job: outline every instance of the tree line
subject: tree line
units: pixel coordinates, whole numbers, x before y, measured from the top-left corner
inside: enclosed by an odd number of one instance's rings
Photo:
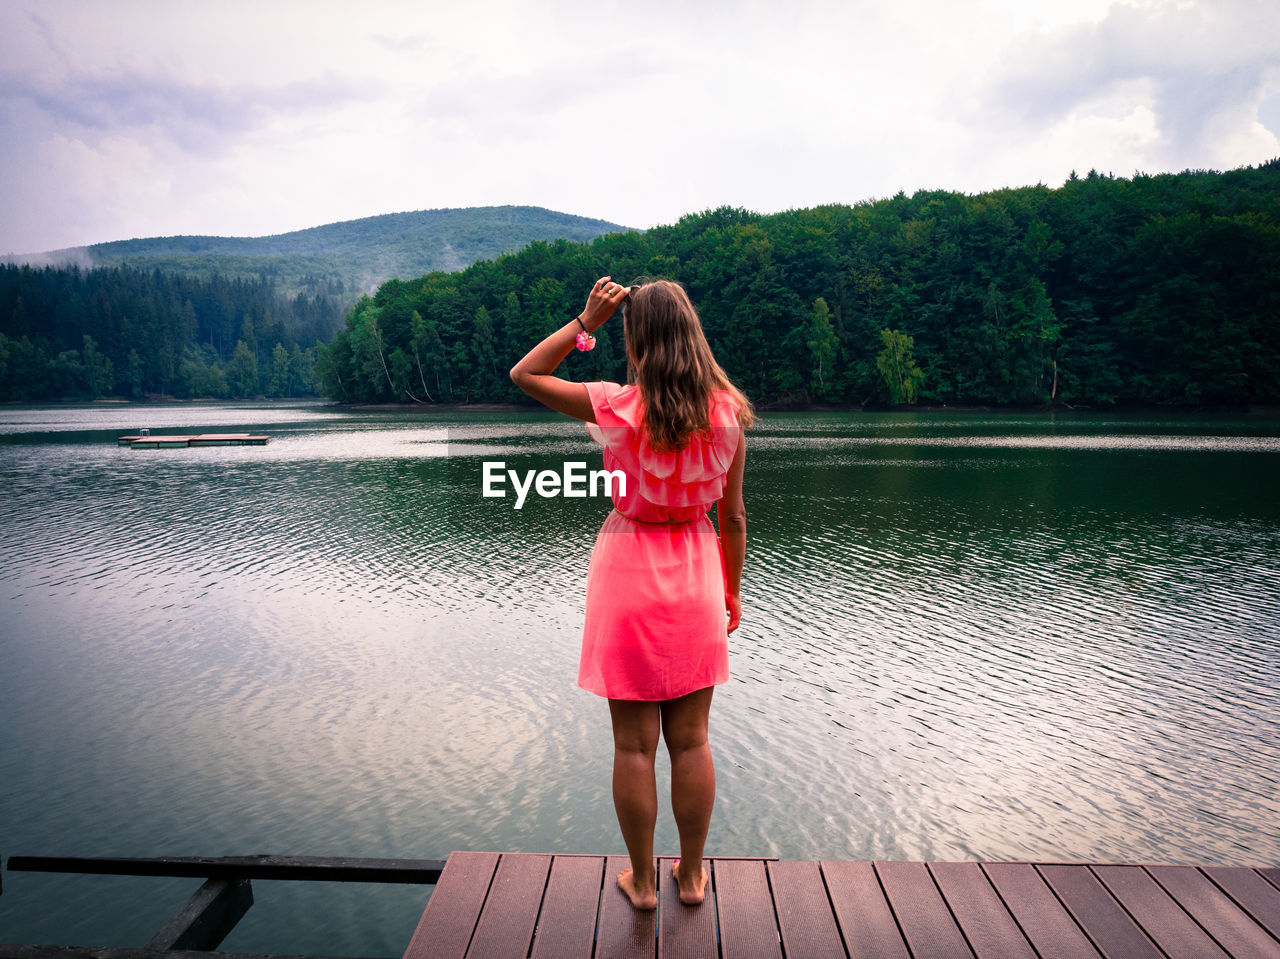
[[[346,313],[326,294],[282,296],[271,277],[191,276],[157,270],[0,267],[0,399],[300,396],[317,392],[341,402],[525,402],[505,373],[538,339],[581,310],[587,289],[600,275],[666,277],[684,283],[699,309],[710,342],[729,373],[760,406],[890,403],[1030,405],[1277,405],[1280,395],[1280,159],[1254,168],[1118,178],[1092,171],[1055,189],[1039,186],[968,195],[940,190],[766,215],[725,206],[654,229],[606,234],[589,241],[535,241],[520,251],[458,270],[387,282]],[[623,380],[626,367],[620,323],[603,328],[594,352],[573,355],[565,368],[573,378]]]
[[[152,395],[207,398],[293,397],[318,395],[313,373],[319,347],[343,322],[339,306],[325,295],[280,297],[270,278],[197,277],[128,268],[34,268],[9,265],[0,267],[0,400],[87,399],[110,396],[139,399]]]
[[[1126,404],[1184,406],[1280,403],[1280,159],[1253,168],[1120,178],[1091,171],[1052,189],[1042,185],[969,195],[941,190],[765,215],[728,207],[686,216],[671,226],[599,236],[590,242],[545,241],[456,272],[388,282],[350,309],[343,330],[317,353],[316,376],[326,397],[347,402],[522,402],[505,371],[543,335],[578,313],[594,280],[605,273],[625,282],[645,275],[683,282],[698,307],[710,343],[731,377],[760,405],[900,403],[1112,406]],[[565,368],[574,379],[625,379],[625,358],[619,322],[604,326],[594,352],[573,355]]]

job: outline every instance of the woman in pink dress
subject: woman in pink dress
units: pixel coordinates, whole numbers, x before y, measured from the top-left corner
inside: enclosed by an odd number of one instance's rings
[[[702,860],[715,794],[714,767],[708,741],[708,717],[714,686],[728,681],[728,634],[738,627],[741,615],[739,589],[746,542],[746,522],[741,490],[745,457],[744,429],[753,423],[752,407],[715,361],[694,309],[681,285],[661,280],[627,288],[604,277],[592,286],[584,311],[533,348],[511,371],[511,379],[528,394],[553,409],[582,420],[603,450],[604,467],[626,475],[625,492],[613,484],[614,507],[597,536],[587,575],[585,620],[578,684],[609,701],[614,742],[613,801],[632,867],[618,875],[618,884],[638,910],[657,907],[652,845],[658,807],[654,766],[659,737],[665,741],[671,760],[672,809],[680,837],[680,858],[673,870],[683,903],[703,902],[707,876]],[[594,333],[621,306],[631,384],[568,382],[553,373],[573,348],[590,349]],[[713,502],[717,507],[719,536],[707,513]]]

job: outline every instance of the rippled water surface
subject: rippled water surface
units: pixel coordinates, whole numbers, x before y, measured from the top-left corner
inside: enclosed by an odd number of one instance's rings
[[[608,795],[611,751],[605,704],[574,686],[587,555],[607,505],[600,500],[482,499],[479,464],[498,459],[521,471],[599,459],[581,426],[549,414],[409,414],[228,407],[0,409],[0,610],[0,853],[146,856],[266,853],[441,858],[454,848],[578,852],[622,851]],[[716,691],[712,734],[720,788],[708,852],[793,858],[1030,859],[1280,864],[1280,422],[1252,419],[1037,415],[766,415],[749,440],[746,493],[750,527],[742,629],[732,637],[732,682]],[[427,893],[420,887],[255,882],[256,904],[222,948],[250,952],[399,954]],[[0,898],[0,941],[141,945],[194,888],[194,881],[10,874]],[[268,432],[268,446],[131,451],[114,440],[143,426],[158,432]],[[675,827],[663,812],[657,848],[675,851]]]

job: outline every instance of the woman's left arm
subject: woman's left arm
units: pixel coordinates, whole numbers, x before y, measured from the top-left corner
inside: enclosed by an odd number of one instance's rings
[[[587,422],[595,422],[595,415],[585,383],[566,381],[552,374],[574,347],[577,334],[585,330],[591,334],[605,323],[627,296],[628,288],[612,282],[610,277],[603,277],[593,285],[585,309],[579,316],[545,338],[510,370],[510,379],[522,390],[548,407]]]

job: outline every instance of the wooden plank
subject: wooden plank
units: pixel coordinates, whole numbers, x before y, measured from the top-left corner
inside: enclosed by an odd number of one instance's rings
[[[500,857],[495,853],[453,852],[450,856],[432,893],[404,955],[404,959],[461,959],[466,953]]]
[[[268,436],[261,434],[237,433],[215,433],[213,434],[155,434],[120,436],[117,443],[161,441],[199,440],[214,441],[266,441]]]
[[[268,439],[266,435],[242,434],[202,434],[189,437],[189,445],[193,447],[221,445],[265,445]]]
[[[556,856],[553,860],[535,935],[532,959],[590,959],[594,947],[596,922],[601,896],[601,887],[605,857],[576,857]]]
[[[503,853],[501,857],[467,953],[467,959],[526,959],[529,953],[551,863],[551,855],[542,855]]]
[[[1257,871],[1244,867],[1210,867],[1201,867],[1204,874],[1222,889],[1257,922],[1275,937],[1280,940],[1280,891],[1260,876]]]
[[[1164,865],[1147,867],[1147,872],[1195,921],[1227,954],[1244,959],[1280,959],[1280,944],[1198,870],[1191,866]]]
[[[250,883],[248,879],[208,879],[187,901],[183,906],[147,943],[147,948],[158,950],[186,949],[195,950],[215,950],[254,903]]]
[[[91,874],[233,879],[239,878],[391,883],[433,884],[439,880],[444,863],[440,860],[384,859],[258,855],[241,857],[175,857],[141,858],[11,856],[7,863],[7,870]]]
[[[1106,959],[1163,959],[1159,951],[1143,931],[1125,911],[1086,865],[1060,864],[1046,864],[1038,867],[1040,874]]]
[[[286,957],[237,952],[219,952],[213,953],[191,950],[177,950],[158,953],[153,950],[134,947],[123,948],[0,944],[0,959],[350,959],[350,957],[333,957],[293,955]]]
[[[717,859],[714,864],[715,882],[715,895],[722,959],[781,959],[782,954],[779,942],[779,934],[764,861]]]
[[[658,959],[696,959],[715,956],[717,939],[713,898],[714,869],[711,860],[703,860],[709,877],[705,902],[691,906],[681,903],[672,870],[675,859],[659,858],[657,867],[659,896],[658,917]]]
[[[928,959],[933,956],[1031,959],[1033,947],[1040,959],[1280,959],[1280,869],[1268,868],[1000,863],[785,863],[754,858],[709,860],[708,902],[694,908],[680,905],[669,858],[657,862],[660,909],[637,913],[616,886],[616,874],[629,864],[625,857],[456,853],[447,861],[254,856],[248,857],[131,859],[10,857],[9,870],[196,877],[219,880],[251,878],[436,883],[405,956],[511,956],[539,958],[590,956],[595,932],[595,958],[632,957],[838,956]],[[0,957],[87,956],[83,949],[0,945]],[[91,950],[96,955],[129,959],[147,950]],[[201,888],[216,899],[217,882]]]
[[[985,863],[981,866],[1005,905],[1042,959],[1099,959],[1099,953],[1033,867],[1027,863]]]
[[[959,959],[972,956],[972,952],[956,924],[924,864],[915,862],[880,861],[873,865],[914,959]]]
[[[977,862],[937,862],[928,864],[928,868],[973,952],[978,956],[997,956],[1003,959],[1037,959],[1034,951]]]
[[[627,856],[608,856],[605,865],[597,936],[596,959],[653,959],[656,950],[657,910],[641,912],[634,909],[625,895],[617,886],[616,876],[631,865]]]
[[[846,950],[833,914],[819,865],[815,862],[779,861],[769,863],[767,867],[783,950],[789,959],[821,958],[846,955]]]
[[[1167,955],[1181,959],[1223,959],[1226,955],[1159,885],[1152,878],[1140,865],[1102,865],[1093,867],[1095,874],[1147,934]]]
[[[853,959],[909,959],[908,950],[871,864],[867,862],[822,861],[820,865],[836,919],[849,955]]]

